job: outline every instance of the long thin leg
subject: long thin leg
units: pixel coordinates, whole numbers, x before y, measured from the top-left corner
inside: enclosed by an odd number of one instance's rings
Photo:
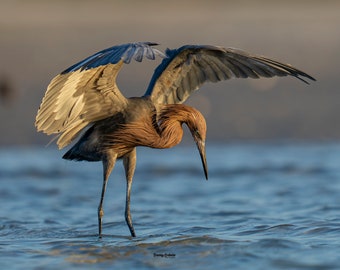
[[[134,148],[131,152],[124,156],[123,162],[124,164],[125,171],[127,183],[126,196],[125,217],[126,222],[128,226],[132,237],[136,236],[133,226],[132,221],[130,210],[130,196],[133,179],[134,174],[136,165],[136,148]]]
[[[103,160],[103,184],[102,189],[100,202],[98,208],[98,220],[99,238],[103,237],[102,236],[102,219],[104,215],[103,206],[103,204],[106,188],[109,176],[114,167],[116,161],[117,155],[111,154],[113,155],[107,155]]]

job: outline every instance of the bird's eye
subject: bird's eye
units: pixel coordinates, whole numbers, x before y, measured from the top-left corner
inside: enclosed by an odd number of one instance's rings
[[[195,129],[194,131],[195,135],[199,138],[201,138],[201,135],[198,129]]]

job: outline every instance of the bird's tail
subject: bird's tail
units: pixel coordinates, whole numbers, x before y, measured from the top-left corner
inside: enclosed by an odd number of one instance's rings
[[[101,159],[100,157],[92,153],[90,154],[84,152],[79,150],[76,146],[76,145],[73,147],[63,155],[63,159],[79,161],[100,161]]]
[[[64,154],[62,158],[65,159],[70,160],[74,160],[79,161],[83,160],[79,155],[75,154],[73,148],[72,148]]]

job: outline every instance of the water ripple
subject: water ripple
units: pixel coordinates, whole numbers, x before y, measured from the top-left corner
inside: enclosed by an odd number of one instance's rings
[[[132,191],[131,209],[137,236],[131,239],[124,218],[125,188],[124,171],[119,163],[109,182],[104,204],[105,211],[103,231],[103,238],[99,239],[97,235],[97,209],[101,188],[101,163],[71,163],[60,160],[60,156],[51,151],[43,154],[33,149],[22,154],[19,150],[0,152],[0,205],[0,269],[26,269],[29,265],[33,269],[84,269],[156,269],[337,269],[340,261],[340,219],[338,214],[340,209],[340,157],[339,146],[321,145],[307,147],[282,145],[232,146],[228,145],[209,149],[210,181],[203,181],[203,174],[199,159],[195,160],[186,148],[171,153],[162,151],[148,155],[148,151],[141,152],[143,157],[138,166]]]

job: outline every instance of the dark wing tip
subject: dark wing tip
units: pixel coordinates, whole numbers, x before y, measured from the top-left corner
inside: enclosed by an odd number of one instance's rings
[[[311,83],[307,80],[316,81],[316,79],[310,75],[302,71],[295,68],[291,67],[291,69],[287,69],[287,75],[291,75],[292,76],[309,85]],[[290,68],[290,65],[289,66]]]
[[[281,62],[271,59],[261,55],[251,54],[247,52],[240,49],[234,48],[229,48],[225,50],[228,51],[238,56],[247,58],[256,61],[257,63],[261,63],[267,66],[263,71],[268,72],[269,70],[269,74],[266,74],[265,77],[268,77],[279,76],[279,77],[288,75],[294,77],[307,84],[311,83],[307,80],[316,81],[316,79],[308,74],[296,68],[289,64],[285,64]],[[262,77],[261,74],[260,77]]]
[[[310,82],[304,79],[303,79],[300,77],[298,76],[302,76],[306,78],[307,78],[312,81],[317,81],[315,78],[303,72],[302,72],[296,77],[307,84],[310,84]]]
[[[153,42],[139,42],[145,44],[149,46],[157,46],[161,44],[154,42]]]
[[[313,81],[316,81],[316,79],[311,76],[307,74],[302,74],[304,75],[299,74],[297,75],[292,75],[295,77],[305,83],[309,85],[311,83],[305,79],[304,80],[301,76],[305,77]]]
[[[296,68],[295,68],[289,64],[287,64],[286,67],[287,75],[291,75],[292,76],[309,85],[311,83],[307,80],[316,81],[316,79],[310,75]]]

